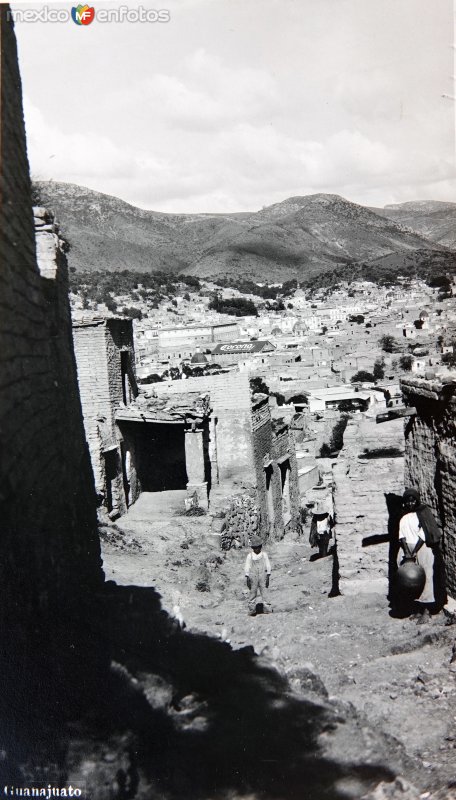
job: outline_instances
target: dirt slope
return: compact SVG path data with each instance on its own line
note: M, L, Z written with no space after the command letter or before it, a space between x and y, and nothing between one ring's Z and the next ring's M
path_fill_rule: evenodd
M105 536L104 565L108 577L119 583L158 587L164 607L170 610L177 604L191 632L213 635L237 648L253 647L257 653L271 661L280 674L286 677L295 694L328 705L346 720L346 728L324 736L326 757L351 765L341 787L355 798L367 791L358 771L363 748L368 763L373 759L396 774L402 774L420 792L430 791L435 796L444 797L454 777L456 700L455 676L449 668L454 631L443 614L419 625L413 620L391 618L386 598L375 594L328 598L332 585L332 557L315 561L306 539L286 539L267 548L273 565L270 597L275 613L251 618L246 614L246 593L243 577L244 551L219 552L216 537L210 535L208 518L185 518L170 508L168 514L150 512L157 500L143 495L119 525L128 539L134 537L142 549L120 548Z

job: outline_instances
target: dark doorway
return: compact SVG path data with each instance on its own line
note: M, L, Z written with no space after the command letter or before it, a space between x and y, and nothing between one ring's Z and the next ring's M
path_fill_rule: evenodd
M134 445L137 475L142 491L161 491L181 489L186 489L188 480L186 471L185 450L184 425L171 424L146 423L126 423L128 437L134 441Z

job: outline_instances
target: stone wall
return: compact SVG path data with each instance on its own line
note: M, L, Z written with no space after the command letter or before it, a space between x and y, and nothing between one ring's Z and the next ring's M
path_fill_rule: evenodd
M443 532L443 543L447 574L447 588L452 597L456 597L456 397L456 374L441 381L437 379L427 380L415 377L401 380L401 388L407 405L416 407L417 415L408 419L405 428L405 484L420 491L422 499L431 506Z
M1 375L0 390L0 423L2 432L0 513L1 523L0 554L0 628L2 632L2 697L8 697L8 675L16 684L16 698L25 690L31 693L45 664L52 665L58 650L60 681L73 666L82 676L84 671L78 663L81 642L67 622L74 618L82 638L88 594L103 581L97 527L95 494L78 393L70 321L66 262L52 218L39 211L36 218L42 230L39 249L42 272L37 267L34 226L15 38L12 23L7 19L8 6L0 6L2 72L1 79L1 203L0 342ZM46 691L53 692L58 681L48 680Z
M340 589L343 594L356 594L360 592L379 592L387 594L390 548L388 535L391 531L392 519L403 491L404 447L402 419L378 425L373 418L354 415L349 422L344 434L344 445L333 465L334 487L333 491L340 578Z

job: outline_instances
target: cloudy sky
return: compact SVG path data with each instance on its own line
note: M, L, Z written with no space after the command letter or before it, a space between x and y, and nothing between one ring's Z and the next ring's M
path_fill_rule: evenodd
M143 9L169 9L171 19L165 23L93 23L88 26L40 22L16 24L23 84L31 172L38 178L68 181L111 194L145 208L171 212L254 210L291 196L320 192L337 193L357 202L374 205L423 199L456 200L455 153L454 19L453 0L173 0L141 0ZM95 9L138 6L138 2L94 3ZM42 8L43 4L21 4L29 8ZM68 10L71 4L52 4Z

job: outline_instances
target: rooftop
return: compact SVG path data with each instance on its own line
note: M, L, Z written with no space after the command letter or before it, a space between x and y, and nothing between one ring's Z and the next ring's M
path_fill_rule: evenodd
M212 350L212 354L223 354L248 353L252 353L266 351L271 351L275 349L274 345L270 342L266 340L255 340L257 341L243 342L235 342L219 344Z
M168 424L201 424L203 420L210 412L210 404L209 395L196 392L183 392L176 395L162 395L158 397L152 392L146 392L141 394L132 402L128 406L119 408L116 414L116 422L150 422Z
M86 311L82 313L73 312L72 319L72 327L74 328L92 326L105 325L113 321L122 322L132 322L131 318L127 316L116 315L108 313L102 314L99 312L88 312Z

